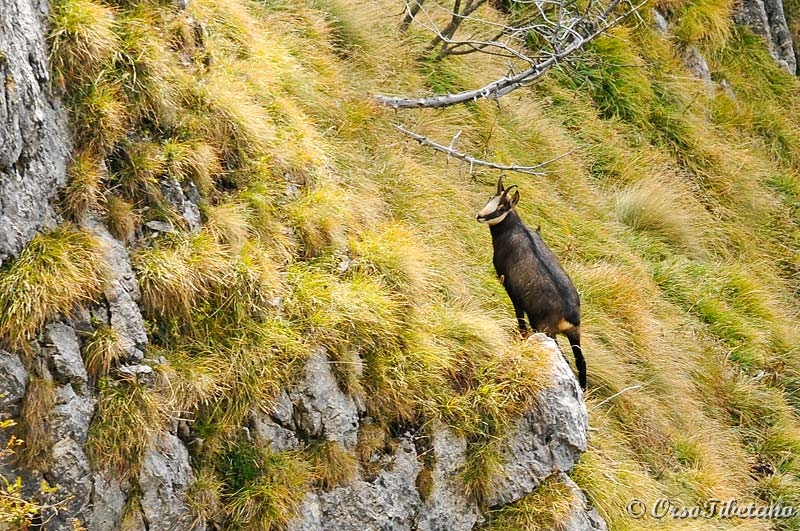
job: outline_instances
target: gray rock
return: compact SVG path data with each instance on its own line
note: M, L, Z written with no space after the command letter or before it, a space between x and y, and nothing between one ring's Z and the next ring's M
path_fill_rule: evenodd
M201 226L201 218L198 206L192 201L187 198L179 182L174 179L168 179L161 182L161 188L165 198L181 215L186 222L190 231L195 233L199 231Z
M93 484L92 476L89 462L80 445L71 438L64 438L57 442L53 447L52 451L53 463L47 476L51 484L59 489L55 494L57 499L64 499L68 493L69 497L66 509L61 509L48 526L48 529L72 529L71 520L76 517L81 521L86 520Z
M432 473L433 489L429 497L423 504L417 524L418 531L468 531L483 518L476 503L470 501L465 497L463 483L458 475L465 461L467 445L465 440L457 436L445 427L440 427L433 434L433 449L435 462Z
M588 439L588 415L581 391L573 374L555 342L543 334L533 334L527 341L539 341L548 351L551 370L550 383L524 417L518 420L513 431L506 439L503 450L504 464L496 479L495 487L486 500L490 506L507 504L518 500L535 489L543 480L555 472L570 471L587 447Z
M299 517L288 524L287 531L322 531L322 525L323 515L319 497L316 493L310 492L305 495L300 505L298 512Z
M171 233L175 233L176 231L174 227L169 223L156 220L145 222L145 226L156 232Z
M293 418L297 428L313 437L324 436L326 440L339 442L346 450L353 450L357 442L358 432L358 412L354 401L340 390L330 369L328 360L324 350L317 350L309 358L305 367L305 378L300 387L290 392L289 395L294 405Z
M71 383L82 387L86 385L88 378L81 355L78 339L74 329L64 323L52 323L46 326L45 333L46 344L54 347L51 351L52 368L51 373L56 380L62 383Z
M23 365L18 355L10 353L0 349L0 420L18 416L21 402L25 394L28 380L28 374Z
M657 10L656 8L651 9L652 19L653 26L656 31L664 35L668 32L668 23L666 19L662 13Z
M115 531L118 529L125 505L126 497L119 483L114 480L108 480L98 473L93 475L93 490L91 511L87 519L87 528L92 531Z
M301 444L294 432L281 426L274 422L267 416L263 414L257 414L253 420L253 435L257 443L269 445L272 451L279 452L289 450L297 450L301 448Z
M139 286L136 280L128 253L121 241L113 237L103 224L94 219L89 219L84 224L97 238L103 248L103 256L108 266L108 279L103 288L104 294L108 303L109 317L109 323L119 337L120 344L127 355L128 361L139 362L145 360L142 351L147 347L147 332L144 327L144 319L137 303L139 299Z
M420 468L414 446L408 438L402 438L392 462L382 470L374 481L370 482L356 480L345 486L335 488L329 491L310 495L303 502L306 512L288 526L288 531L409 531L413 528L421 502L415 483Z
M72 385L61 385L56 390L56 403L48 418L52 439L58 441L65 438L71 438L81 444L85 443L96 400L89 396L83 396L76 393Z
M705 58L699 50L693 46L689 46L684 50L683 57L684 63L694 76L702 80L709 91L713 91L714 87L714 83L712 79L709 66Z
M734 18L735 23L749 26L753 32L763 37L766 41L771 55L782 67L792 74L797 74L797 63L790 31L786 21L782 0L744 0L737 3Z
M175 435L164 434L155 439L143 458L142 467L139 477L139 484L141 491L141 508L148 531L172 531L176 530L197 531L205 530L204 523L194 523L194 517L186 504L185 491L194 480L187 449Z
M559 479L572 489L574 500L572 510L568 518L559 529L562 531L607 531L607 524L594 508L588 508L586 496L574 482L565 474L560 474Z
M144 357L142 352L146 347L148 340L143 318L137 303L140 299L138 284L132 269L128 253L123 244L117 240L101 225L97 224L90 229L96 235L103 246L105 259L109 270L109 280L104 287L104 294L109 305L110 323L113 330L117 333L122 347L130 361L141 362Z
M154 386L156 376L155 372L151 366L143 364L135 364L133 365L121 365L117 370L119 375L130 379L146 386Z
M26 243L42 228L49 228L55 225L56 217L50 203L58 187L65 184L67 159L69 152L69 138L66 113L59 99L53 95L48 70L48 54L45 41L48 4L41 0L8 0L0 3L0 264L18 254Z
M281 424L284 427L290 429L294 429L293 417L293 406L291 398L288 393L284 390L280 394L271 412L271 417Z

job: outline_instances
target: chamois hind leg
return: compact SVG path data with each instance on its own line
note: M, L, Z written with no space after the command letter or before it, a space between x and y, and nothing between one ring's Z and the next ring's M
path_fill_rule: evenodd
M585 391L587 387L587 371L585 361L580 344L580 326L577 326L564 331L564 335L568 338L575 358L575 362L578 373L579 382L581 389Z

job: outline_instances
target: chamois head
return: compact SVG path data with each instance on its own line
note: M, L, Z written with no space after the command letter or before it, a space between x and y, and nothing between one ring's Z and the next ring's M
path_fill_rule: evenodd
M503 188L503 176L501 175L498 181L495 195L491 197L484 207L476 216L477 221L490 225L494 225L501 222L516 205L520 198L520 194L518 190L509 198L509 192L517 187L515 184L507 188Z

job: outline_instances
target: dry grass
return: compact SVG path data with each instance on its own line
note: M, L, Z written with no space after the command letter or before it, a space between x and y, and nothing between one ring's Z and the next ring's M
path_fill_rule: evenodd
M95 465L107 473L124 480L134 477L138 474L142 459L154 436L168 428L171 405L166 403L164 394L140 382L126 378L121 380L102 379L99 385L99 396L93 421L90 427L86 447L87 453Z
M100 207L102 200L104 188L102 182L105 177L105 170L103 161L93 153L85 151L77 151L73 156L67 171L68 184L64 192L63 205L66 212L73 220L80 221L88 214L96 213Z
M109 195L106 199L104 205L105 217L104 221L111 234L119 240L126 243L132 239L140 218L132 203L115 195Z
M480 529L488 531L544 531L554 529L558 529L566 523L577 501L571 489L555 477L550 477L539 486L534 493L511 505L498 509L489 512L487 521Z
M358 471L358 460L354 454L345 450L340 444L334 441L313 442L305 451L316 482L319 487L326 490L338 486L345 485L350 481L355 478Z
M150 315L167 317L182 316L188 317L200 298L208 294L213 287L222 283L230 262L230 255L205 233L194 236L170 238L158 243L151 249L142 250L131 258L136 270L142 292L142 298L145 309Z
M641 182L619 193L616 200L616 215L621 222L636 230L650 233L656 237L691 252L698 252L702 244L704 225L698 224L698 219L703 220L702 210L698 209L691 210L682 204L682 198L677 195L672 187L662 182Z
M38 470L43 470L50 464L52 459L51 453L53 442L47 419L56 403L55 385L52 380L39 377L31 377L28 382L21 413L20 438L24 441L24 445L17 453L17 457L24 466Z
M54 3L50 19L51 29L48 37L51 49L51 67L59 84L71 88L93 80L118 49L119 39L115 32L115 14L112 9L104 5L87 0L63 0Z
M108 375L111 369L121 361L126 354L120 343L119 337L116 331L108 326L102 325L91 333L83 342L82 354L88 375L96 382Z
M0 272L0 339L11 349L22 349L26 341L33 339L44 324L60 315L69 316L78 305L91 303L100 297L104 278L104 265L96 241L87 233L66 224L51 232L37 235L14 262Z

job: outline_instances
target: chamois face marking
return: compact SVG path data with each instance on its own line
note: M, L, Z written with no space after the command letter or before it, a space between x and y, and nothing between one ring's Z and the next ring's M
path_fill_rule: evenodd
M518 190L511 198L508 193L517 186L514 185L506 189L502 186L502 176L498 182L497 192L478 213L476 217L477 221L491 225L495 225L503 221L519 200L520 196Z

